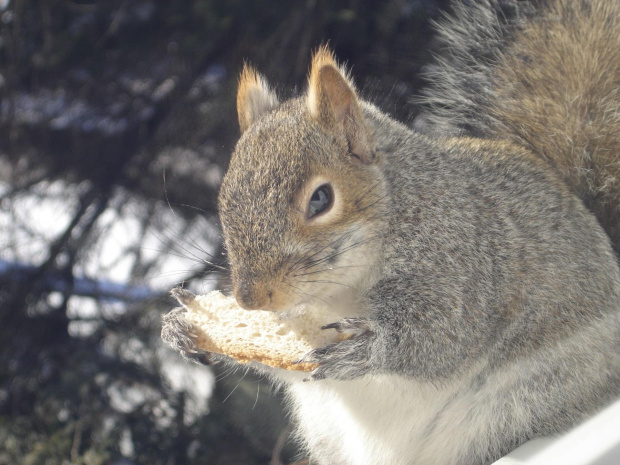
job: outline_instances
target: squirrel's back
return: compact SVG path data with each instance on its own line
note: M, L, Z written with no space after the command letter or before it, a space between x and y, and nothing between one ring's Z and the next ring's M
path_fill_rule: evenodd
M474 4L455 3L456 13L440 27L441 36L449 52L428 75L433 84L426 92L424 101L430 106L425 118L439 130L487 138L507 139L526 148L552 165L598 219L610 237L616 252L620 251L620 2L616 0L553 0L538 2L507 0L483 0Z

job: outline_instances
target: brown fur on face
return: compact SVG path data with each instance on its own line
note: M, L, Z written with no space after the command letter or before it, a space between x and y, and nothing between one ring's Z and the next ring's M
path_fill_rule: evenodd
M285 309L297 303L323 295L337 294L356 285L354 267L363 268L359 262L360 250L370 246L375 231L382 228L383 220L378 214L381 202L386 195L380 170L381 157L377 155L354 89L347 75L336 63L328 49L322 48L315 56L309 78L309 89L306 96L278 105L264 79L248 66L242 73L238 96L239 118L243 133L231 159L231 163L220 192L220 215L230 259L234 293L240 305L246 308ZM334 208L316 218L307 218L307 207L310 197L318 186L317 179L330 184L335 192ZM365 262L372 259L373 253L361 254Z

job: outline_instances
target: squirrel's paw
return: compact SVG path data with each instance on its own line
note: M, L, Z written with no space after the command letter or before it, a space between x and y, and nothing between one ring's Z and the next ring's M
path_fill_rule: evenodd
M161 337L170 347L181 354L184 359L200 364L209 365L217 362L213 359L212 354L199 348L196 341L197 337L194 329L194 325L184 317L185 308L180 307L172 310L167 314L162 317L162 326Z
M304 381L310 381L328 378L342 380L347 380L357 378L366 374L371 370L370 355L370 349L374 334L368 320L363 318L346 318L337 322L323 326L323 330L333 329L350 337L342 341L309 351L300 361L320 364Z

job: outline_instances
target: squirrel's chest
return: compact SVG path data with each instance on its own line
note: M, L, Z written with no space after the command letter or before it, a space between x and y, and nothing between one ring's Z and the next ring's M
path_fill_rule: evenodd
M292 382L288 389L292 411L297 421L298 433L306 444L315 462L319 464L342 465L367 465L456 464L464 452L459 445L464 445L455 437L450 437L450 431L456 432L467 426L468 419L474 399L462 399L457 385L438 387L391 375L383 375L351 381ZM479 425L485 413L485 408L481 405L477 412ZM472 424L472 430L478 429Z

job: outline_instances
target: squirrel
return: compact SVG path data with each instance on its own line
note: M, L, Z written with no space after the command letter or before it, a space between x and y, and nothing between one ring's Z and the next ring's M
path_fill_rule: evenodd
M432 81L421 121L425 134L397 121L360 98L349 74L325 45L313 55L307 92L282 103L262 75L246 64L240 78L237 105L241 133L219 194L220 217L236 300L243 308L285 312L296 304L315 301L335 309L342 318L324 329L349 334L343 341L310 351L302 360L319 364L309 375L274 369L268 373L285 388L301 442L314 464L478 465L491 463L530 438L564 431L620 396L620 273L617 253L620 248L620 3L606 0L552 0L538 4L514 0L485 0L455 4L453 16L439 26L448 52L431 73ZM204 362L217 356L198 352L189 341L184 354ZM179 338L192 339L191 328L178 327Z

